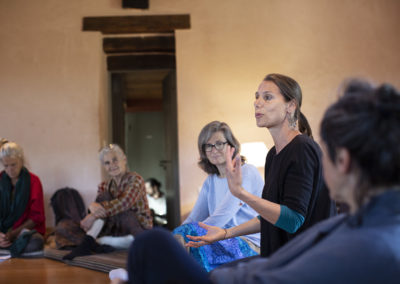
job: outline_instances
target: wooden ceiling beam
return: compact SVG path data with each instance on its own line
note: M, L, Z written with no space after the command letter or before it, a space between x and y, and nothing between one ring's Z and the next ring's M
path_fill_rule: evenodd
M141 55L135 55L107 56L107 67L108 71L114 72L119 71L144 70L171 69L175 69L176 65L175 60L175 54L143 54Z
M186 14L179 15L151 15L129 16L113 16L91 17L83 17L83 31L99 31L104 34L118 34L141 33L172 33L178 29L190 29L190 15Z
M106 54L120 53L139 52L168 52L175 53L175 37L172 35L168 36L145 36L129 37L107 38L103 38L103 49Z
M149 9L149 0L123 0L122 3L122 7L125 8L132 8L145 9Z

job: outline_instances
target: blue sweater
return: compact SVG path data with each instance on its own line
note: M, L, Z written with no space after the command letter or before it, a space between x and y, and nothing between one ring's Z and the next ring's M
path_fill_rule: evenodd
M195 205L189 216L183 223L184 224L195 222L203 222L209 225L225 228L233 227L248 221L259 215L252 208L239 199L233 196L230 192L226 178L221 178L214 174L208 176L203 185ZM242 166L242 187L252 194L260 197L263 189L264 183L258 171L253 165L247 164ZM258 246L260 241L260 233L244 236Z

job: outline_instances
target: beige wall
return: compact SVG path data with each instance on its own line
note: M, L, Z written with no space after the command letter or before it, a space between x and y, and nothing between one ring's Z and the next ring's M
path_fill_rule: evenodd
M387 81L399 86L400 59L398 52L400 41L398 34L400 2L396 0L363 0L343 1L314 0L302 1L254 0L204 0L200 1L176 0L150 0L150 10L121 10L121 0L73 0L69 1L45 0L28 1L20 0L0 0L0 136L14 140L24 147L29 163L29 168L40 177L44 186L46 202L55 190L64 186L73 186L81 191L87 203L94 197L101 174L96 152L103 143L109 142L109 116L108 77L99 33L81 31L82 16L152 14L172 14L187 13L191 15L191 30L176 31L179 145L182 209L190 208L205 177L197 167L196 141L198 133L205 123L217 119L229 123L240 142L263 141L271 148L272 142L268 132L255 126L252 102L258 84L266 73L279 72L294 77L302 85L304 97L302 110L309 119L313 129L317 134L319 121L326 106L335 99L337 86L344 78L352 76L366 76L378 82ZM48 225L53 225L52 210L47 206Z

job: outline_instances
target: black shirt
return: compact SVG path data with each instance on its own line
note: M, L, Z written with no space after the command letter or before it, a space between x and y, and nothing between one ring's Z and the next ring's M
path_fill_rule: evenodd
M329 197L329 193L323 180L321 158L322 154L318 144L306 135L298 135L277 154L274 146L268 153L265 166L265 184L262 195L262 198L278 204L283 205L303 215L305 219L303 225L298 229L296 233L291 234L275 226L262 218L261 219L261 256L267 257L301 232L320 221L336 214L336 208L334 203Z

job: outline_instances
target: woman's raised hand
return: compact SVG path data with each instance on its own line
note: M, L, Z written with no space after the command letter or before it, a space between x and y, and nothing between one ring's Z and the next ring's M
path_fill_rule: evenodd
M185 244L185 246L190 247L199 247L201 246L210 244L217 241L222 240L225 238L226 234L226 230L215 226L211 226L201 222L198 222L199 226L207 230L207 231L206 235L200 236L195 236L187 235L188 238L192 240Z
M244 189L242 187L242 181L241 162L241 158L239 153L235 156L233 160L232 159L233 153L234 155L235 148L228 145L226 146L227 148L225 153L226 163L226 176L228 183L229 188L231 192L234 196L239 198L240 194Z

